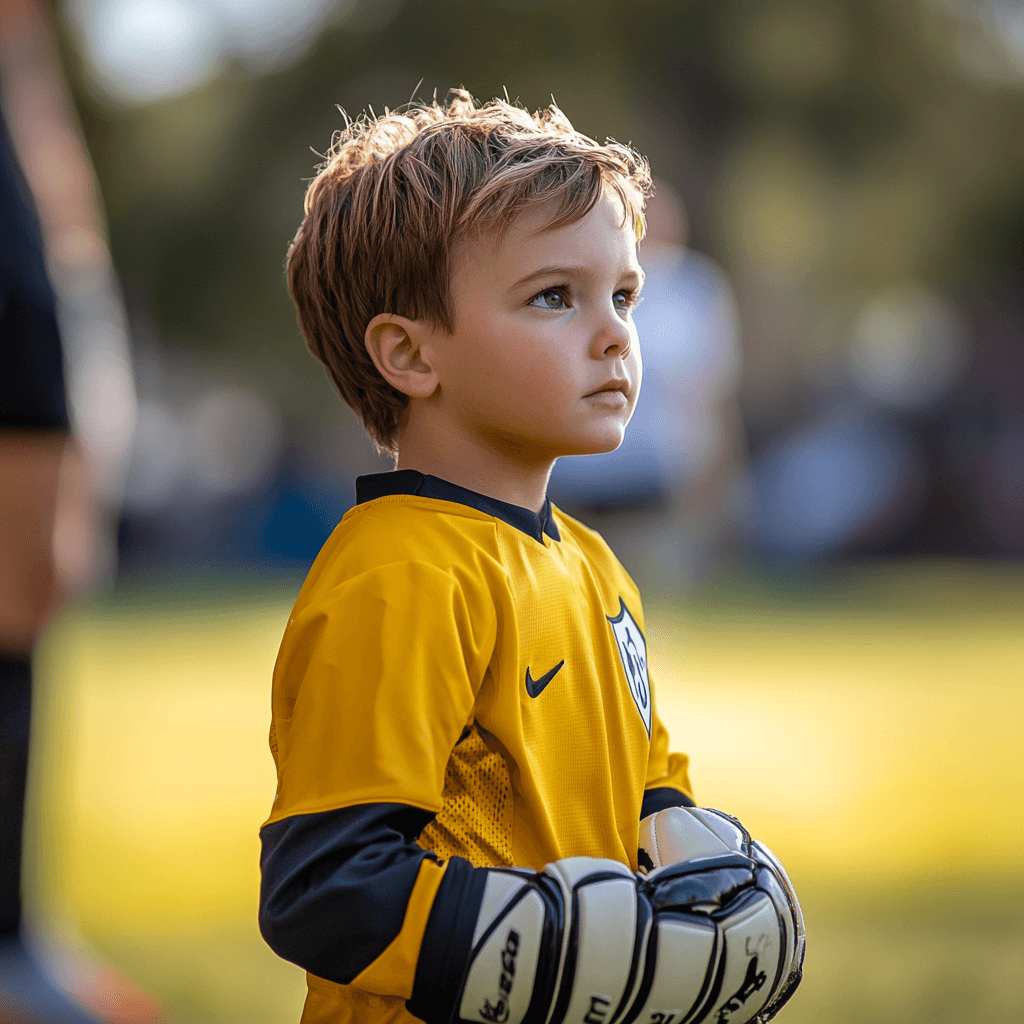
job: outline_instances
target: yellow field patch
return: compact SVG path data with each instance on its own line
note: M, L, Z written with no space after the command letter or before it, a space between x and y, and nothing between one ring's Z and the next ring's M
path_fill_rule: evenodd
M678 745L692 754L692 778L700 802L730 810L773 846L797 872L808 876L842 870L852 884L860 875L865 885L881 873L915 882L948 876L950 864L969 874L1006 877L1024 861L1024 622L996 616L942 622L786 619L660 630L672 641L659 640L657 617L649 629L655 637L651 660L664 716Z
M698 800L736 814L787 862L797 883L834 900L855 899L875 888L926 890L1009 878L1024 862L1024 683L1022 625L1016 598L973 613L952 609L898 616L869 609L696 613L656 607L648 615L648 643L661 710L677 747L689 751ZM40 659L34 799L35 890L45 905L60 906L89 935L125 945L125 962L147 948L166 963L136 970L164 993L188 981L213 986L195 1020L226 1020L209 1007L233 1001L194 971L196 952L206 940L212 958L245 960L233 973L238 998L263 986L266 1015L245 1018L271 1021L300 998L301 975L261 948L255 934L260 826L274 798L274 771L266 740L270 709L270 676L289 605L240 595L233 601L131 609L122 605L69 612L52 632Z
M66 619L48 645L43 671L48 673L46 748L64 755L46 758L40 776L40 885L93 927L147 929L190 926L197 918L214 927L255 919L258 887L258 828L268 813L276 783L267 741L270 710L270 675L288 607L245 604L237 609L204 608L109 616L86 613Z

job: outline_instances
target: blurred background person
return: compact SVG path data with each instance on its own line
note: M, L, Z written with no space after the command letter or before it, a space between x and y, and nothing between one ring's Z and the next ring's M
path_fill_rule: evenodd
M708 257L684 245L685 214L677 193L667 182L658 180L646 210L647 232L638 253L646 274L640 304L634 312L643 363L642 389L623 444L613 452L597 456L561 458L554 468L550 490L554 501L579 514L606 538L628 570L658 594L676 596L717 569L722 549L736 529L729 517L729 493L744 462L737 397L741 365L738 309L732 288L720 267Z
M65 95L45 6L32 0L6 0L0 8L0 294L0 1015L4 1021L79 1024L98 1020L83 1004L112 1021L156 1020L156 1005L116 972L68 944L71 937L47 935L45 913L23 903L23 826L29 759L33 650L56 609L68 596L110 580L114 569L114 520L131 430L134 396L123 319L98 215L91 169Z
M61 1003L58 993L49 991L24 949L21 934L21 878L23 823L28 765L31 694L31 652L57 600L53 542L60 472L65 453L68 423L65 404L61 349L55 310L33 221L23 200L4 120L0 118L0 360L0 621L0 1012L36 1010L37 990L43 989L50 1001Z

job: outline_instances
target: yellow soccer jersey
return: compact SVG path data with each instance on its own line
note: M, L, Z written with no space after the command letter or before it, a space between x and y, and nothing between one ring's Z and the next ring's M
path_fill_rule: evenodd
M321 975L318 955L307 956L311 991L302 1021L413 1021L403 1001L412 995L419 944L446 869L463 859L476 868L513 865L535 869L568 856L612 857L636 870L638 827L642 812L691 800L685 755L671 754L648 673L643 613L637 588L598 535L547 504L540 516L409 470L360 479L360 503L347 513L316 559L289 619L274 672L271 744L278 770L278 790L264 831L264 917L292 914L288 886L307 904L315 886L298 887L299 865L348 863L342 850L385 850L376 808L406 815L392 830L427 853L407 868L408 899L392 915L397 925L376 939L380 954ZM366 899L373 885L344 882L353 869L337 866L324 906ZM307 929L346 928L328 913L303 909ZM645 791L661 791L656 806L645 806Z

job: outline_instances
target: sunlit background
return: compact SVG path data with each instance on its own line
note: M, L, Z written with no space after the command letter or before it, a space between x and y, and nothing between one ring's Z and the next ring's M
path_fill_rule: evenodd
M34 906L54 933L79 935L166 1005L175 1024L297 1021L304 989L302 973L265 949L256 930L258 830L275 785L267 742L270 674L288 608L315 553L352 502L354 476L385 468L304 347L284 283L285 249L301 218L304 185L343 119L464 86L483 99L503 92L533 108L555 100L583 132L631 143L650 157L658 187L641 256L649 277L637 319L646 366L643 396L624 448L606 457L563 460L551 483L555 500L604 532L647 594L652 668L675 744L691 753L698 801L736 813L790 865L809 920L806 982L780 1019L796 1024L1015 1024L1024 1018L1024 566L1024 4L1014 0L369 0L70 0L52 5L62 70L92 163L104 220L88 231L50 216L51 269L61 294L73 413L107 521L82 579L89 589L59 617L41 650L32 836ZM3 84L14 137L54 196L90 198L90 182L70 178L57 133L8 46Z

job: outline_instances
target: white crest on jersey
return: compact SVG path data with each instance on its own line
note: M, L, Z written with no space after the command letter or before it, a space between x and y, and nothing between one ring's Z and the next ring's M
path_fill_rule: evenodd
M617 616L608 618L624 668L629 689L646 728L649 739L651 732L651 694L648 674L646 641L640 629L620 596L620 610Z

